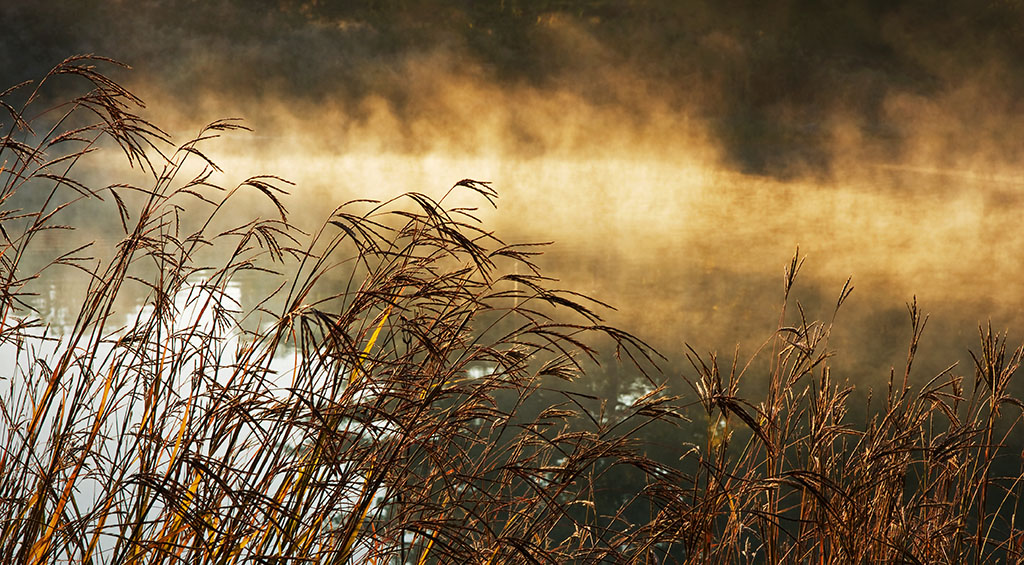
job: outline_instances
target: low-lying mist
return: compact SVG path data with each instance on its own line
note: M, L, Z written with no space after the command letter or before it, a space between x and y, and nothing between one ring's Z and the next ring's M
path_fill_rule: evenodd
M55 45L103 46L137 66L124 80L151 106L150 117L180 141L214 119L239 115L254 132L216 140L204 149L229 175L276 174L296 183L288 204L294 221L316 226L337 203L354 198L386 199L409 189L438 195L462 177L490 181L500 194L498 208L477 211L489 227L515 240L552 241L540 262L566 287L599 297L619 309L610 316L670 353L688 344L728 351L738 342L757 347L774 325L784 265L797 247L807 259L801 278L808 303L820 304L823 317L849 276L856 289L843 314L852 320L845 358L874 360L879 377L904 354L899 347L883 354L879 334L903 344L909 332L899 313L915 295L945 334L934 337L963 356L978 323L991 319L997 327L1021 327L1018 261L1024 242L1017 232L1023 174L1017 163L1020 86L1010 58L1017 48L1008 6L951 6L949 21L908 1L883 7L814 8L795 4L772 9L647 1L629 12L580 1L575 10L536 5L458 7L439 0L428 8L364 10L317 2L298 6L269 3L261 13L226 0L200 7L165 1L138 8L102 1L81 14L97 23L84 32L53 26ZM104 40L103 29L126 32L117 45ZM219 31L202 22L224 21Z
M985 152L985 138L965 148L931 130L938 125L921 119L920 137L904 140L901 153L890 155L840 122L827 141L835 153L828 168L780 177L742 173L730 165L706 120L654 104L625 116L618 108L604 108L566 93L523 88L509 91L460 75L409 77L426 107L413 121L403 121L380 99L367 99L365 114L351 117L332 105L292 106L280 100L260 106L247 123L256 130L255 138L241 135L224 142L216 153L228 171L272 171L297 183L292 206L296 217L319 222L325 203L357 197L384 198L407 189L438 191L465 177L491 181L500 193L498 210L479 210L495 230L519 239L555 242L547 251L546 267L568 287L603 298L619 309L619 323L627 320L659 346L673 348L685 341L728 348L736 341L760 341L774 322L768 306L777 303L783 266L796 247L808 258L802 283L831 298L851 275L857 289L848 307L853 310L900 310L915 294L927 310L957 317L971 340L975 324L991 317L999 327L1017 325L1020 294L1014 283L1020 267L1011 259L1024 251L1017 229L1022 176L998 155ZM232 100L210 99L209 116L225 113ZM872 351L850 354L875 358Z

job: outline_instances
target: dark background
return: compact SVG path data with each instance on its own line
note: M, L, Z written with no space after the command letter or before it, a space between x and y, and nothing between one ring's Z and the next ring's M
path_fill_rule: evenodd
M854 124L863 138L889 155L897 155L914 125L887 119L894 110L885 106L895 93L938 100L969 85L989 100L942 104L942 141L955 150L968 143L959 127L969 124L1002 147L1004 160L1015 160L1021 145L1013 130L1024 85L1018 65L1024 55L1024 6L1012 0L928 2L919 0L839 2L794 1L766 2L646 0L476 1L285 2L240 0L121 2L114 0L87 0L74 2L3 2L0 12L5 32L0 38L0 80L8 84L39 76L69 54L96 53L131 63L148 82L183 103L208 94L235 95L239 114L255 101L269 98L344 105L353 116L360 112L359 101L371 94L384 97L398 116L418 115L429 108L408 85L402 65L425 52L443 52L448 67L494 84L573 92L594 105L621 108L643 122L648 101L656 100L705 122L730 164L738 170L784 177L808 171L828 172L834 155L821 141L836 114Z

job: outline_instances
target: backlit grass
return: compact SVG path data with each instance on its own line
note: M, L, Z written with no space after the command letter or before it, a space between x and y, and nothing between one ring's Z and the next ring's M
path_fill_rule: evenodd
M0 349L6 361L0 388L0 561L14 563L585 563L908 562L1021 561L1024 532L1016 518L1021 495L1020 404L1010 386L1024 353L984 327L970 377L954 366L919 386L910 375L926 320L915 301L908 306L912 336L905 369L894 371L867 422L849 422L850 388L829 372L831 321L814 321L792 297L800 255L788 266L778 329L750 361L688 351L691 367L674 367L632 334L602 322L603 303L554 287L533 262L538 246L507 244L474 217L474 210L450 205L453 192L473 195L485 207L498 197L489 184L465 179L439 199L413 191L386 202L354 201L324 211L324 223L309 234L288 222L289 182L263 175L223 188L221 171L203 151L210 138L244 128L236 121L217 121L180 146L136 113L141 101L95 68L114 62L78 56L63 62L42 80L7 90L0 153ZM597 359L594 343L610 343L623 370L648 386L622 411L571 387ZM34 296L54 272L86 280L80 295L62 296L73 314L59 326L33 310ZM41 262L52 240L61 241L79 209L119 234L112 249L73 244ZM119 151L147 180L92 186L76 175L83 162ZM672 430L680 439L671 446L646 443L652 428ZM743 398L740 382L765 378L764 397ZM255 280L266 295L240 297L238 280ZM690 389L672 391L667 376L682 373ZM82 93L54 104L70 83ZM840 290L837 310L853 288Z

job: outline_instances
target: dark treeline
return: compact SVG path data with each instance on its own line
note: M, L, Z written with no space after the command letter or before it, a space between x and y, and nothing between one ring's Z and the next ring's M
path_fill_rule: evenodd
M931 98L973 83L1010 101L1024 90L1024 81L1012 64L1024 55L1024 5L1008 1L931 3L918 0L825 3L796 0L769 3L655 0L616 2L591 0L466 2L461 0L352 2L214 1L169 0L141 3L91 0L82 2L5 3L0 9L0 20L17 23L0 40L0 76L7 83L41 74L70 52L94 52L127 61L178 99L210 92L239 94L242 100L274 99L340 102L357 114L359 101L370 95L385 97L398 114L416 115L421 110L402 70L411 57L443 52L450 72L462 72L495 84L570 91L596 104L635 109L640 119L651 99L706 121L730 160L742 170L783 175L792 164L827 168L831 156L822 141L831 116L851 118L871 141L898 147L907 127L887 123L885 101L896 92ZM958 109L955 118L970 124L976 111L1014 113L1015 101L986 108Z

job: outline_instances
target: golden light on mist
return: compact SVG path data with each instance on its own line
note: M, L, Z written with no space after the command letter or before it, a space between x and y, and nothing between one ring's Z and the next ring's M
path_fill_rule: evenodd
M507 95L530 103L495 100L496 93L471 84L464 89L448 86L450 99L442 102L437 113L403 124L381 99L367 101L368 114L350 118L331 108L304 117L272 104L247 123L257 131L252 137L240 133L219 144L212 154L224 170L243 175L272 171L296 183L292 207L296 215L317 221L325 202L339 203L356 198L386 199L408 189L439 196L462 177L493 182L500 195L498 211L480 210L484 220L509 237L554 241L578 253L631 257L630 261L669 264L713 265L732 271L777 272L798 244L810 258L808 273L832 281L852 275L858 283L900 301L915 293L939 300L963 298L985 288L987 294L1010 300L1017 292L1001 283L1016 274L1017 264L1004 259L1021 250L1022 243L1013 235L1017 215L1002 202L1013 199L1024 177L1004 167L996 174L990 162L971 167L961 159L951 159L953 167L919 160L845 162L830 174L784 179L742 174L727 168L699 121L684 115L652 117L638 124L617 113L557 97ZM541 150L533 152L530 141L508 130L511 114ZM472 198L458 205L485 204ZM264 123L274 130L264 137Z
M242 114L253 135L237 134L211 144L208 153L236 181L253 174L272 173L296 182L288 205L299 225L315 226L336 205L357 198L387 199L413 189L438 198L463 177L492 182L500 196L496 212L472 195L454 195L448 204L478 207L483 224L508 241L550 241L548 273L619 308L616 318L687 340L700 319L747 321L758 306L771 321L764 298L778 292L782 269L797 247L807 259L802 281L829 297L852 275L857 299L872 307L899 307L915 295L927 305L980 304L969 323L1005 315L1022 302L1016 284L1024 241L1018 234L1018 210L1024 179L1000 128L1019 122L1010 100L984 89L984 72L940 93L928 95L894 91L885 97L878 126L838 110L789 142L828 154L828 165L815 168L795 163L785 176L743 173L730 158L719 131L721 121L638 75L565 17L543 22L568 47L594 61L544 84L500 83L457 49L444 47L408 56L399 67L379 70L383 93L351 98L305 100L266 93L199 92L184 106L140 74L133 86L156 112L150 117L183 141L214 119ZM732 57L730 37L714 31L703 42ZM693 80L693 97L712 97L722 83ZM581 91L608 89L608 103ZM888 138L885 127L899 133L898 142ZM746 124L728 124L742 133Z

